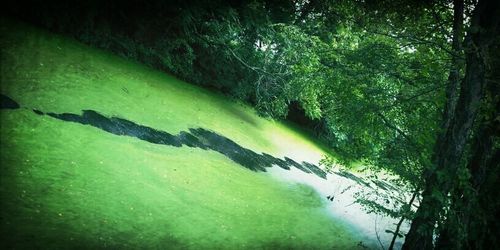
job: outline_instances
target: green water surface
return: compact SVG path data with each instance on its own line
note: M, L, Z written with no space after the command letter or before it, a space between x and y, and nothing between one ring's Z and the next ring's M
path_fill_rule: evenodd
M333 220L325 209L325 199L308 186L280 181L265 173L257 173L244 168L219 153L196 148L156 145L131 137L113 135L91 126L61 121L48 116L36 116L31 109L60 113L66 112L80 114L82 109L92 109L109 116L115 116L174 134L192 127L202 127L215 131L256 152L264 152L279 157L288 156L296 160L317 161L324 152L301 134L283 124L258 117L250 107L232 101L225 97L186 83L136 63L125 60L106 52L90 48L73 40L52 34L9 20L1 20L1 93L17 101L23 108L12 110L1 110L0 154L1 158L0 192L1 202L1 247L54 249L61 248L102 248L263 249L291 248L296 249L357 249L360 238L349 226Z

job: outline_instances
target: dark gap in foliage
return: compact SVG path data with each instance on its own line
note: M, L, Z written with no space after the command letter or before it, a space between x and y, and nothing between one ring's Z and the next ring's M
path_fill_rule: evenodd
M329 134L329 129L325 118L313 119L307 116L305 110L298 101L292 101L288 106L288 112L286 118L286 120L298 125L301 127L311 131L314 136L328 144Z
M303 109L298 101L292 101L288 106L288 113L286 117L286 119L302 126L313 130L317 127L320 121L319 119L314 120L308 117L307 116L304 109Z

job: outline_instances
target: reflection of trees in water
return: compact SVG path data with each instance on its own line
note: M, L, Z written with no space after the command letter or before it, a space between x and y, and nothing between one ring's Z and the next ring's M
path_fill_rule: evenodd
M177 147L186 146L219 152L232 160L242 166L253 171L260 171L265 172L267 168L276 165L288 171L292 166L306 173L312 173L322 178L326 178L326 173L317 166L313 164L306 162L299 163L287 157L281 159L265 153L259 154L249 149L245 148L228 138L206 129L202 128L190 128L189 131L182 131L177 135L173 135L169 133L138 124L128 120L116 117L107 117L93 110L83 110L83 114L63 113L59 114L55 113L32 110L39 115L46 115L60 120L78 123L92 126L113 134L135 137L139 139L153 143ZM18 103L5 95L1 95L1 109L16 109L20 107Z

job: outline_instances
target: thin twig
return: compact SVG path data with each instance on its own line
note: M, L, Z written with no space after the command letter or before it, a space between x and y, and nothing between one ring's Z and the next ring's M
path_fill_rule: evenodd
M375 220L375 231L377 239L380 245L382 250L385 250L385 248L382 242L381 241L381 240L378 233L377 224L378 215L376 215Z

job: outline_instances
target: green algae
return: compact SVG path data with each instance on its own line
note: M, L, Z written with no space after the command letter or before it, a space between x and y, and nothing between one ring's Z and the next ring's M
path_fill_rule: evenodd
M286 155L297 160L315 160L323 153L319 147L285 125L258 117L250 107L233 102L225 97L185 83L172 77L102 51L90 48L69 39L51 34L14 22L2 20L1 31L1 92L12 97L21 104L22 110L1 110L1 155L0 195L2 199L1 222L2 243L4 247L27 248L184 248L191 249L222 248L226 249L249 248L294 248L299 249L356 248L359 240L348 226L335 221L325 211L323 198L308 186L277 181L268 175L246 170L217 152L185 147L177 148L151 144L134 138L113 135L89 126L64 122L48 117L35 115L29 108L61 113L67 112L80 113L82 109L93 109L108 115L116 116L175 134L190 127L203 126L226 136L244 147L278 156Z

